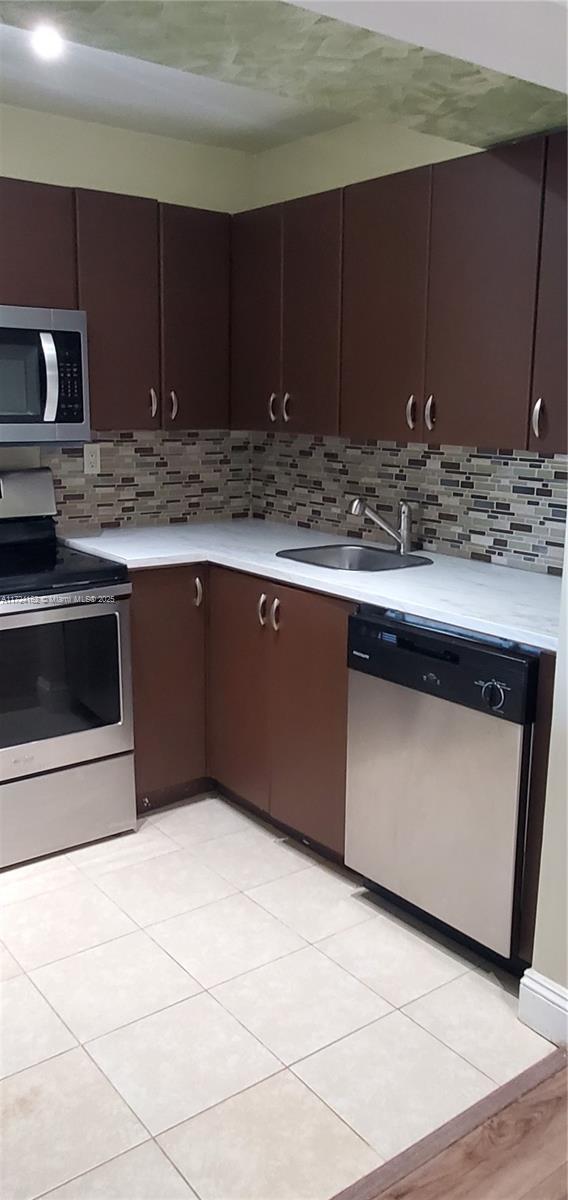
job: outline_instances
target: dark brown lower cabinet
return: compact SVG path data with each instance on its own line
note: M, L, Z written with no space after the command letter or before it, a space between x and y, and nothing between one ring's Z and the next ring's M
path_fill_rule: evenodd
M270 812L273 817L343 857L344 845L347 715L347 617L353 606L336 599L273 583L272 589L279 602L277 634L270 630L270 736L271 770Z
M181 566L142 570L133 573L133 588L131 608L136 789L139 807L143 811L149 801L182 798L186 784L205 777L205 634L206 568Z
M210 571L208 675L208 774L229 790L294 830L342 856L344 834L347 707L347 616L352 606L340 601L251 576L216 568Z
M207 689L208 700L207 751L208 774L226 788L263 810L268 811L270 781L268 727L269 681L268 676L269 629L264 623L268 600L265 581L256 577L217 568L210 568L208 594L208 656Z

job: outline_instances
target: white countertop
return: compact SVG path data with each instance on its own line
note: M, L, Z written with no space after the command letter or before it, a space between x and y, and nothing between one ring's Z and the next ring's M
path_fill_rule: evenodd
M275 557L278 550L342 542L352 539L298 528L292 524L241 519L229 521L201 522L172 526L152 526L114 529L88 536L70 536L64 540L72 547L126 564L131 569L203 562L228 567L347 599L392 608L423 618L556 652L559 630L561 579L545 574L492 565L446 555L428 553L433 565L382 572L350 572L312 566Z

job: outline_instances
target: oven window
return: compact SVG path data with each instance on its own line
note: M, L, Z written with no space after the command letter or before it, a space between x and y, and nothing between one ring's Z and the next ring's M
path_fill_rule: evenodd
M43 416L43 399L45 388L45 372L40 340L37 333L24 330L10 329L0 331L0 422L9 423L41 420Z
M121 718L118 624L115 613L76 620L56 622L5 630L0 629L0 748L88 731L117 723Z

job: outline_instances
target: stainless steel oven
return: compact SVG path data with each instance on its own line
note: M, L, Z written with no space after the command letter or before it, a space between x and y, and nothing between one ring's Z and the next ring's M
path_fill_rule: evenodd
M77 311L0 306L0 444L82 442L90 440L90 429L86 323L85 313Z
M133 735L128 597L132 586L127 584L61 595L4 598L0 606L0 865L6 865L134 827L136 820L133 765Z

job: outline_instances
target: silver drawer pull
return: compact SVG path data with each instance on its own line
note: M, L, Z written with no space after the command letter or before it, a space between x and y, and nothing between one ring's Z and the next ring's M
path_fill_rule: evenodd
M282 406L282 416L285 423L288 423L290 420L289 406L291 398L290 393L286 392L283 399Z
M266 612L267 594L262 593L259 598L257 605L257 614L259 623L262 628L266 625Z
M195 597L193 603L198 609L201 605L203 600L203 585L201 580L199 576L195 576Z
M273 630L278 633L280 627L279 613L280 609L280 602L278 598L275 598L272 604L270 612L270 618Z
M277 397L276 392L271 392L268 402L268 411L269 419L273 424L276 420L276 414L274 409L274 405L276 401Z
M176 393L173 389L170 393L171 407L171 420L174 422L178 414L179 408L178 398Z
M532 427L535 438L539 439L541 435L540 432L540 419L543 405L543 401L542 397L539 397L534 404L532 415Z
M434 429L436 418L434 404L434 395L430 394L427 400L425 408L425 421L427 428L430 432Z
M156 391L152 386L149 391L150 401L150 407L151 417L154 418L156 417L158 408L158 399Z
M406 422L409 429L414 430L416 423L416 402L414 394L411 394L407 400L405 413L406 415Z

